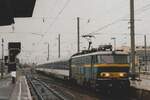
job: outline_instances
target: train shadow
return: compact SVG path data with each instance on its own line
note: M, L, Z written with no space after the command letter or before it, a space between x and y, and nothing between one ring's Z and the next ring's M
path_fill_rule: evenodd
M98 91L96 91L96 94L99 95L99 94L105 97L108 97L112 99L110 100L130 100L130 88L106 88L108 89L104 88L106 89L101 89Z

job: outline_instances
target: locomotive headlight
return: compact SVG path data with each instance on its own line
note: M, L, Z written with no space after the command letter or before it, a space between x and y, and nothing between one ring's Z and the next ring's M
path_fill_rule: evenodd
M120 78L121 77L124 77L125 75L125 73L119 73Z
M109 73L105 73L104 75L105 77L109 77L111 75Z
M110 73L104 73L106 72L102 73L99 75L102 77L109 77L110 75Z

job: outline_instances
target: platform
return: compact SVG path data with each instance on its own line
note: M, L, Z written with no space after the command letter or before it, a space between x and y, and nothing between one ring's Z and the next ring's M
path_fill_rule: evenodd
M140 75L140 79L135 81L131 81L131 86L137 88L135 89L147 90L145 91L150 91L150 75L146 75L142 74Z
M16 81L16 84L12 84L11 79L11 77L8 77L0 80L0 100L32 100L32 99L29 89L25 76L20 76L18 79L18 81Z

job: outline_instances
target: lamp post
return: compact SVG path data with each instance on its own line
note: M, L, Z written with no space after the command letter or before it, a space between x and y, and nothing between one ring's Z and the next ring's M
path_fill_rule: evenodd
M3 78L4 65L4 39L2 37L2 56L1 69L1 78Z
M116 38L114 37L112 37L111 40L114 40L114 52L116 49Z
M47 44L47 61L49 61L49 44L50 43L46 42L43 44Z
M144 47L145 57L144 61L145 59L145 71L148 71L147 62L147 46L146 35L144 35Z
M58 34L58 57L59 59L61 55L60 54L60 34Z
M48 52L47 61L49 61L49 42L48 45Z

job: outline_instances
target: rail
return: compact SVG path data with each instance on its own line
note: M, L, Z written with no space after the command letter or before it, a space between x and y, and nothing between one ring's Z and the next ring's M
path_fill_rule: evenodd
M41 89L48 89L46 90L48 94L49 91L49 94L53 95L54 95L55 99L56 100L67 100L67 99L58 93L58 92L51 88L45 83L38 79L34 78L32 78L32 79L28 77L28 79L30 83L38 98L38 100L46 100L42 94L39 90L39 87L41 87ZM51 95L47 95L49 96Z
M31 79L28 78L28 80L32 87L37 96L39 100L43 100L45 99L41 96L39 90L38 92L38 88L37 90L36 87L31 80Z

